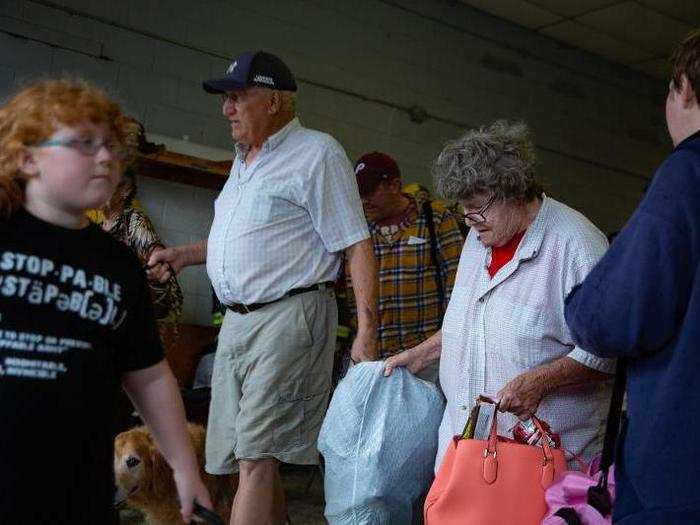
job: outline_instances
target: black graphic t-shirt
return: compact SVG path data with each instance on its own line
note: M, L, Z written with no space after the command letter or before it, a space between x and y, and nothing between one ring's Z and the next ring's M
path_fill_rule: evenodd
M93 225L81 230L69 230L45 222L21 210L8 221L0 221L0 523L37 524L113 523L113 433L116 402L123 372L146 368L162 360L163 354L153 316L148 285L138 260L128 249Z

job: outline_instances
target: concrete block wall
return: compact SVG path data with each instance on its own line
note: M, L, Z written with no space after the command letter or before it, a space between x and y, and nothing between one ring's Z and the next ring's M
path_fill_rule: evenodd
M634 208L649 177L670 147L663 122L664 83L556 42L450 0L196 0L53 0L3 0L0 4L0 99L28 79L68 73L82 76L108 89L153 135L177 151L206 154L217 159L230 157L231 141L218 99L201 91L200 80L223 73L231 56L248 49L262 48L283 56L297 76L299 85L299 112L304 124L333 134L344 146L352 161L367 150L382 150L396 157L406 180L431 184L429 166L445 142L470 127L489 123L497 118L523 119L531 126L539 152L538 172L551 195L579 209L606 232L618 230ZM168 244L190 242L207 234L215 192L144 178L141 182L141 199ZM208 323L210 293L202 268L186 270L180 278L186 293L186 320ZM411 122L407 108L421 106L429 117L422 123Z
M213 218L213 202L216 196L216 191L142 177L139 181L139 199L165 243L169 245L189 244L207 237L210 225ZM206 325L211 323L212 294L209 281L204 266L185 268L178 277L184 295L183 316L187 322Z

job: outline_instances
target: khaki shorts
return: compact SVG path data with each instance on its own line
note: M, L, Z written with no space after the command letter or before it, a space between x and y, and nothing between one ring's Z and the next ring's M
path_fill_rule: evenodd
M284 462L298 464L318 464L317 439L326 409L331 380L337 323L337 310L333 291L324 289L293 296L244 315L227 311L220 331L212 378L212 392L206 441L206 471L217 476L238 471L237 459L275 459Z

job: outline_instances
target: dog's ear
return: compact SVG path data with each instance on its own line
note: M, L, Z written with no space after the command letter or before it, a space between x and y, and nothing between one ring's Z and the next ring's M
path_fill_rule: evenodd
M149 436L148 448L147 452L148 456L148 462L150 465L150 478L151 492L155 498L160 500L167 499L176 494L176 490L172 470L165 460L152 438Z

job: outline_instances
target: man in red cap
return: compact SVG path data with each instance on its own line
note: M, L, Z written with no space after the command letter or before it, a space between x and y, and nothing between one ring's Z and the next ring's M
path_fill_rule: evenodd
M463 242L462 234L454 217L445 206L438 202L425 201L420 207L412 196L403 192L400 171L394 159L384 153L374 152L362 156L355 165L355 173L377 260L379 283L378 351L381 357L385 358L417 345L439 329L454 281ZM350 309L354 312L354 303L351 291L352 273L346 267L346 279ZM436 380L437 368L428 373L428 378Z

